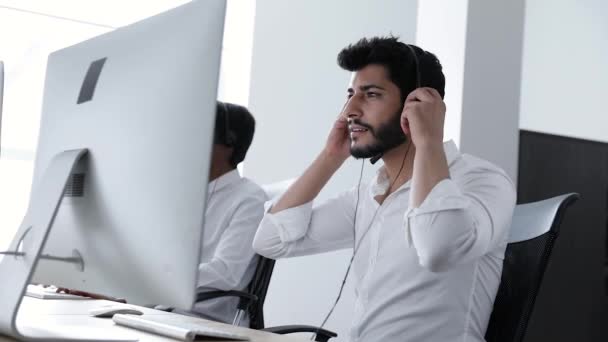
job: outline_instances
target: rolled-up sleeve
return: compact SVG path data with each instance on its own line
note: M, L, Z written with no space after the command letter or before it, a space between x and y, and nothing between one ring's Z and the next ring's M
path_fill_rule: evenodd
M407 244L415 248L420 265L434 272L445 271L456 265L473 261L494 249L506 244L516 198L513 184L505 174L495 171L482 170L478 172L472 172L457 182L450 179L445 179L437 184L418 208L410 208L405 212L404 225Z
M313 208L313 201L272 214L268 211L272 208L273 202L265 203L266 212L258 228L253 244L254 250L258 253L266 257L275 259L279 258L314 254L351 247L353 242L354 221L353 217L355 206L353 199L353 190L343 193Z

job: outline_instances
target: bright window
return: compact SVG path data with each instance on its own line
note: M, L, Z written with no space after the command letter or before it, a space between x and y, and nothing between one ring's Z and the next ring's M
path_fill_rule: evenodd
M33 164L38 135L46 61L49 53L188 2L184 0L154 0L131 2L115 0L93 1L71 0L0 0L0 59L5 63L5 85L4 104L1 127L0 154L0 251L7 248L25 213L28 204L33 170ZM248 98L255 1L228 0L218 98L222 100L247 105Z

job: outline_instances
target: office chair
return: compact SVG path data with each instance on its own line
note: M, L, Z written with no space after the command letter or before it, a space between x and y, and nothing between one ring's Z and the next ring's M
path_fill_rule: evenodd
M254 275L246 290L244 291L217 291L201 292L197 294L197 302L227 296L235 296L240 298L237 309L233 325L239 325L247 313L249 316L249 326L251 329L262 330L278 334L285 334L305 332L316 333L315 341L321 342L325 342L332 338L337 336L337 334L328 330L306 325L289 325L265 328L263 308L275 263L275 260L270 259L257 255L258 261Z
M263 305L265 301L266 295L274 267L275 261L258 255L257 257L257 265L252 279L244 291L233 290L227 291L218 290L214 291L198 292L196 302L217 298L231 296L240 298L237 306L237 310L232 325L240 325L245 315L249 314L249 327L253 329L264 329Z
M559 234L559 229L566 209L579 198L579 194L571 193L540 201L516 206L513 218L507 247L505 253L501 280L485 337L487 342L519 342L523 341L545 270L549 260L554 243Z
M237 312L233 321L233 325L239 325L247 313L249 316L249 327L253 329L262 330L278 334L286 334L304 332L308 332L316 334L315 341L321 342L325 342L334 337L338 334L328 330L306 325L289 325L265 328L263 308L275 264L275 260L270 259L257 255L257 265L253 277L245 291L210 291L197 293L197 302L222 297L229 296L240 297L237 307ZM280 182L264 185L263 188L268 198L275 198L284 192L295 179L289 179Z

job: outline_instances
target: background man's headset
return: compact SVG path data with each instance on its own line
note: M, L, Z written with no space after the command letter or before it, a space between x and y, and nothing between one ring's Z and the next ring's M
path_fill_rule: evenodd
M364 166L364 161L363 159L361 166L360 174L357 187L356 203L354 215L353 231L354 239L353 253L350 260L338 293L334 303L322 323L318 328L316 333L318 333L325 325L328 320L331 316L340 299L354 260L364 238L369 231L379 210L383 205L378 206L375 211L368 226L359 239L357 241L356 227L356 223L358 207L360 196L360 189ZM421 88L421 80L419 60L414 48L410 44L405 44L410 51L414 61L416 77L416 89ZM390 191L399 177L404 167L406 159L412 143L410 140L402 161L399 171L391 183L387 190L387 194ZM377 155L370 158L370 163L375 164L383 156L382 152ZM310 340L314 339L316 334L314 334ZM424 55L426 51L422 50Z
M223 116L224 124L224 132L223 137L218 139L216 142L224 145L228 147L234 147L237 141L236 135L230 128L230 122L229 118L228 105L224 102L217 102L222 104L222 110L218 111L219 116ZM214 194L218 183L219 182L219 178L215 180L212 190L207 199L207 205ZM220 119L219 117L215 119Z
M228 108L227 104L224 102L222 102L223 110L224 124L225 128L224 137L222 144L226 145L228 147L233 147L236 143L237 138L235 134L230 128L230 122Z

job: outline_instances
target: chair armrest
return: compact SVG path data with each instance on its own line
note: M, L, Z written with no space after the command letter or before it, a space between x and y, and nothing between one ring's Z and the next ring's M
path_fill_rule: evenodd
M216 298L225 297L231 296L240 298L238 309L243 310L247 310L248 306L252 303L258 300L258 297L255 295L241 291L233 290L228 291L224 291L218 290L218 291L199 292L197 295L196 302L199 302ZM160 305L149 305L148 307L156 309L161 311L172 312L175 308L170 306Z
M196 302L200 302L216 298L232 296L233 297L239 297L240 299L238 306L238 309L242 310L246 310L252 303L258 300L258 296L242 291L234 290L224 291L219 290L215 291L200 292L197 294Z
M216 291L201 292L197 293L197 297L196 302L198 302L216 298L231 296L236 297L247 299L253 301L258 301L258 296L243 291L239 291L235 290L225 291L218 290Z
M337 333L327 330L312 326L304 325L287 325L283 326L272 327L263 329L261 330L265 331L278 334L286 334L304 332L308 332L315 333L316 335L315 341L321 342L325 342L332 338L337 337Z

